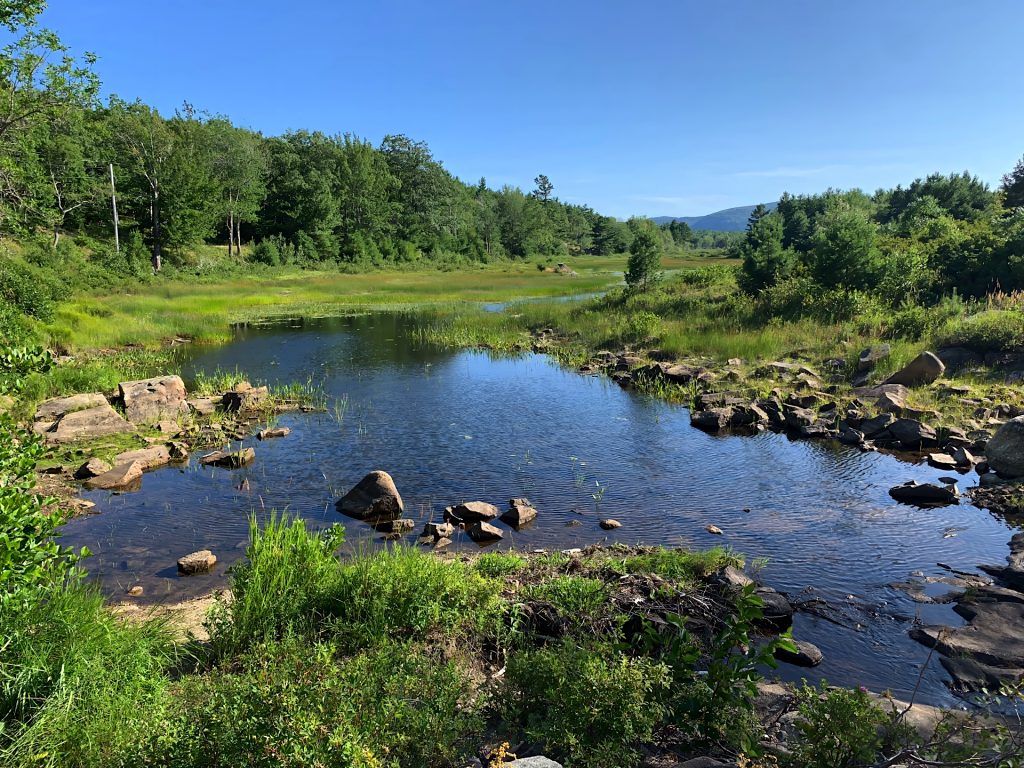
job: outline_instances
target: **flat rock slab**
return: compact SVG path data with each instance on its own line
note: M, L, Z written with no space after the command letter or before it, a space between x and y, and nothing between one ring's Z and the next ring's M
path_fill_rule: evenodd
M56 421L68 413L79 411L106 405L107 401L103 393L87 393L66 397L54 398L47 400L40 404L35 415L35 420Z
M137 460L127 463L121 464L102 474L91 478L85 481L85 487L91 489L116 491L137 490L140 486L144 467Z
M469 524L481 521L489 521L499 516L499 511L496 506L482 501L473 501L459 504L446 508L444 512L445 520L457 524L462 523Z
M915 481L911 481L902 485L893 487L889 491L889 495L898 502L923 507L945 506L960 503L955 487L937 485L929 483L920 484Z
M204 465L221 467L235 469L243 467L251 463L255 460L255 451L250 446L237 451L215 451L200 458L200 463Z
M384 471L377 470L368 474L336 503L336 507L341 513L360 520L390 520L401 518L404 512L404 503L390 474Z
M119 397L124 402L126 418L131 422L137 424L153 424L164 420L175 419L180 415L188 413L185 385L179 376L174 375L137 381L123 382L119 385Z
M156 445L146 448L128 451L117 455L114 460L115 466L136 461L142 465L143 471L147 471L170 463L171 455L168 447L161 445Z
M1013 602L993 602L995 603L959 604L955 610L971 622L964 627L925 626L916 628L910 633L913 638L949 657L970 659L984 665L1006 669L1024 669L1024 634L1020 629L1024 624L1024 604Z
M209 550L201 550L184 556L177 560L177 568L180 575L186 576L209 572L213 568L217 561L217 557Z
M113 467L107 462L98 458L90 458L77 469L74 475L75 479L84 480L98 476L110 471Z
M284 437L290 434L290 428L286 427L276 427L278 428L273 428L261 430L257 433L257 438L261 440Z
M209 416L215 413L218 407L222 405L223 401L223 396L209 396L207 397L197 397L189 399L186 401L189 408L195 413L201 416Z
M135 431L135 427L114 410L105 400L102 405L66 414L48 431L43 434L48 441L58 443L67 443Z

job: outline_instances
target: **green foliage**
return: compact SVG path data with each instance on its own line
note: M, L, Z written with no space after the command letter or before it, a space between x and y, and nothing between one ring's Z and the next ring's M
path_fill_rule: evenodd
M581 648L570 641L555 646L521 653L509 659L503 688L500 697L503 713L508 722L521 725L527 738L542 743L547 753L563 759L567 767L584 766L588 768L627 768L640 762L638 745L651 739L654 729L665 712L660 702L668 688L669 678L665 666L645 657L628 658L604 646Z
M524 589L523 598L546 602L555 607L561 619L577 630L584 630L606 610L609 598L608 590L601 580L577 576L559 576Z
M794 269L795 259L793 252L783 248L783 221L780 214L765 214L752 220L746 238L739 251L743 261L739 283L746 292L753 294L764 288L769 287L788 277Z
M1008 208L1024 207L1024 156L1015 164L1014 168L1003 177L1001 189L1004 195L1004 205Z
M853 768L873 763L882 745L882 728L888 722L885 713L873 703L864 689L854 690L830 687L822 680L820 688L805 684L796 692L799 719L795 722L800 737L793 746L792 755L787 762L795 768Z
M258 242L252 250L250 257L252 261L270 266L277 266L281 264L281 251L276 237L269 237Z
M962 346L981 351L1009 351L1021 349L1024 345L1024 313L1017 308L1007 310L988 310L948 324L940 336L940 344L951 346Z
M679 283L697 288L708 288L714 286L723 286L727 287L736 284L736 272L734 268L718 264L714 264L684 271L678 277Z
M522 569L526 564L526 560L522 557L513 553L494 552L481 554L476 560L473 566L476 571L483 576L490 578L502 578Z
M672 581L692 584L720 570L729 564L738 567L742 566L742 559L728 550L720 547L702 551L689 551L678 549L659 548L642 554L631 555L623 559L618 566L626 573L645 573L656 574Z
M627 318L627 335L631 340L642 343L657 338L661 322L660 318L652 312L644 311L631 313Z
M876 225L862 212L841 203L829 207L816 219L810 265L811 273L818 284L827 288L860 289L869 289L875 286L879 278L882 261L875 242Z
M43 374L49 371L53 365L52 355L41 347L0 347L0 395L19 393L25 388L27 378L30 374L37 373Z
M46 279L40 275L38 270L17 261L0 257L0 301L18 309L25 314L43 320L51 320L54 312L54 296Z
M626 283L630 290L644 292L659 280L658 268L661 260L660 244L655 236L655 227L645 220L632 219L629 224L633 234L633 239L629 247L630 255L625 276Z

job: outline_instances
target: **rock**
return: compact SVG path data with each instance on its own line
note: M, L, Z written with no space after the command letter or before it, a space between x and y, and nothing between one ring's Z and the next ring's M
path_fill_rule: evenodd
M476 522L492 520L500 515L497 506L481 501L472 501L463 503L446 508L444 515L446 521L456 524L462 523L469 524Z
M150 447L136 450L127 451L117 455L114 460L114 464L123 464L138 461L142 466L144 472L154 468L168 464L171 460L170 450L165 445L155 445Z
M225 393L223 397L223 404L226 411L239 412L251 411L259 407L269 396L269 389L265 386L240 389L236 388Z
M941 506L960 503L955 487L941 486L929 483L920 484L913 480L902 485L893 487L889 491L889 495L898 502L922 507Z
M179 416L188 412L185 385L178 375L136 381L122 382L119 386L119 398L125 406L125 414L128 421L134 424L153 424L165 419L175 419Z
M217 561L217 557L209 550L202 550L188 554L177 560L177 568L179 575L187 576L209 572L213 568Z
M73 498L68 500L69 505L74 508L75 513L85 513L95 508L95 503L85 499L77 498Z
M762 618L759 623L779 631L783 631L791 626L794 613L793 607L785 597L769 587L760 587L754 592L762 601Z
M130 596L137 597L143 595L144 591L143 586L139 585L133 585L125 592Z
M85 487L91 489L117 491L136 490L140 485L143 472L143 467L137 460L129 463L120 465L102 474L85 481Z
M940 377L945 370L945 365L934 353L926 351L920 354L902 369L885 380L884 384L901 384L907 386L915 386L931 383Z
M184 462L188 460L190 453L186 443L178 441L172 441L166 444L173 462Z
M504 764L504 768L562 768L562 765L544 756L535 756L533 757L520 758Z
M1006 478L1017 478L1024 477L1024 416L1019 416L1009 420L999 428L995 434L988 442L985 448L985 456L991 470Z
M730 422L734 415L734 409L731 407L724 407L720 408L713 408L703 411L691 411L690 415L691 421L691 425L706 432L717 432L725 428Z
M241 468L251 463L255 460L255 450L251 447L246 447L236 451L215 451L200 458L200 463L204 465L209 465L233 469Z
M341 513L360 520L371 519L396 519L401 517L404 511L404 504L392 477L386 472L377 470L370 473L337 502L336 507Z
M717 573L714 579L718 582L737 589L741 589L755 583L747 574L733 566L727 566Z
M706 532L715 535L723 535L723 531L719 527L712 524L710 524L705 527Z
M976 458L965 446L959 446L954 452L952 457L958 467L973 467L977 462Z
M508 525L514 528L519 528L535 520L538 514L537 510L531 505L528 499L522 498L512 498L509 502L509 509L501 515L500 519Z
M889 425L887 431L894 439L899 440L903 447L917 449L936 443L936 433L934 429L914 419L901 418Z
M126 433L134 431L134 426L119 415L110 405L105 402L102 405L65 414L44 436L49 442L66 443L106 436ZM46 422L36 422L41 424Z
M451 523L443 522L441 523L429 522L424 525L423 537L429 537L435 540L446 537L454 536L455 528Z
M696 379L704 370L685 365L672 365L670 366L661 367L662 375L664 378L674 383L686 384Z
M997 691L1005 684L1011 684L1019 682L1024 676L1024 668L1002 668L981 663L971 658L950 657L941 657L940 662L953 679L953 689L960 691L979 691L984 690Z
M503 538L503 532L495 526L480 520L467 529L467 534L472 541L480 543L496 541Z
M622 524L618 520L609 518L599 520L599 525L602 529L607 530L612 530L617 529L622 527Z
M193 398L187 400L187 404L193 412L201 416L211 416L223 402L223 396L217 397L206 396Z
M415 520L405 518L401 518L385 522L381 524L381 530L392 533L402 533L413 530L415 526Z
M932 466L941 469L954 469L958 464L954 457L943 453L932 453L928 455L927 461Z
M76 470L74 477L81 480L92 478L104 474L112 469L112 466L104 460L94 457L89 459Z
M1024 669L1024 636L1019 629L1024 623L1024 603L1003 601L988 603L959 603L954 610L970 623L961 627L922 626L911 629L911 637L949 657L970 659L983 665L1014 671Z
M865 372L873 370L878 362L885 359L889 356L891 348L887 342L864 349L860 354L857 365L857 372Z
M785 423L788 428L795 430L799 430L803 427L812 425L817 419L817 414L812 410L796 406L786 405L784 408L784 413Z
M775 658L790 664L803 667L814 667L820 664L823 659L823 653L814 645L807 641L793 641L796 647L796 651L780 648L776 649L774 653Z
M177 421L164 420L156 424L156 429L167 436L172 437L178 435L182 430L182 428Z
M451 538L447 537L442 537L435 540L433 548L436 550L443 549L449 546L453 543Z
M838 438L840 442L849 445L859 445L864 443L865 439L864 433L847 426L845 429L841 429Z
M963 347L948 347L938 349L935 354L948 370L952 372L972 366L981 365L984 360L982 355L970 349Z
M257 438L261 440L284 437L290 434L290 428L286 427L275 427L277 428L264 429L257 432Z
M69 413L107 405L107 401L103 393L87 393L67 397L53 398L45 401L39 405L34 417L36 421L55 421Z
M870 419L863 420L858 428L862 431L866 438L871 439L882 433L896 420L892 414L885 413Z

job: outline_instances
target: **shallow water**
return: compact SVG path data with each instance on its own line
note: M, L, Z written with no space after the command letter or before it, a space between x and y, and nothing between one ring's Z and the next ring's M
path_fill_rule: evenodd
M71 521L64 529L64 544L91 548L90 571L111 596L142 583L146 600L181 599L226 584L225 568L244 555L249 513L286 509L318 525L343 522L351 548L378 541L373 529L336 513L334 501L371 469L386 469L395 477L410 516L420 521L438 518L446 505L475 498L502 505L509 497L527 495L542 513L534 525L522 532L508 532L502 546L563 549L606 540L704 548L724 543L751 558L767 558L758 578L797 599L816 597L828 601L831 621L799 613L794 634L822 648L826 661L813 671L781 666L783 675L891 690L906 697L914 687L928 650L906 637L912 620L960 624L950 606L920 605L889 585L918 573L945 575L938 563L973 573L978 563L1004 561L1010 531L1003 522L970 505L923 510L894 503L887 488L910 479L933 480L947 472L829 443L792 440L777 434L714 437L690 427L687 409L620 389L604 377L587 377L562 369L540 354L498 359L476 351L452 352L416 346L404 329L411 316L376 314L243 328L232 345L197 350L185 373L239 368L269 384L313 380L328 394L328 413L283 415L278 422L293 429L289 437L256 444L257 462L237 472L191 464L148 473L139 492L120 495L88 491L100 514ZM215 574L177 578L174 561L184 553L209 547L220 557ZM950 702L944 672L934 658L920 683L919 701ZM609 533L596 524L604 515L618 518L624 527ZM705 532L708 523L723 529L722 537Z

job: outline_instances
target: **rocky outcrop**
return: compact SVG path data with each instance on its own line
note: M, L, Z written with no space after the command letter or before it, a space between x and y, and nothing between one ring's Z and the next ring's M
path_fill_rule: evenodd
M886 379L883 383L888 384L900 384L910 387L932 383L942 375L945 370L945 365L934 353L926 351L920 354L902 369Z
M509 508L501 515L500 519L509 526L517 529L530 523L537 518L538 513L529 500L525 498L512 498L509 502Z
M174 375L137 381L122 382L119 386L119 399L124 403L126 419L134 424L154 424L166 419L174 419L188 413L185 385L179 376Z
M889 491L889 495L898 502L921 507L929 507L950 505L959 503L958 494L954 486L942 486L930 483L918 483L912 480L902 485L893 487Z
M481 521L489 521L499 517L499 511L496 506L482 501L471 501L449 507L444 510L444 519L456 525L463 524L470 524Z
M336 507L340 513L362 520L380 520L401 518L404 512L404 504L392 477L387 472L378 470L368 474L354 487L337 502Z
M134 431L134 426L124 419L105 401L102 405L82 410L67 413L42 433L47 441L61 444L74 442L117 434L122 434Z
M100 393L86 393L67 397L53 398L45 401L39 405L35 414L35 421L41 421L53 423L69 413L107 405L107 401L104 395Z
M1024 416L1019 416L1011 419L1001 426L985 447L985 456L990 468L1001 476L1007 478L1019 478L1024 477Z
M85 488L96 490L123 491L137 490L140 486L144 467L137 461L127 463L116 466L112 469L100 475L91 478L85 481Z
M208 572L213 569L217 561L217 557L209 550L202 550L188 554L182 557L177 560L177 568L179 575L185 576L189 576Z
M155 445L146 448L128 451L118 454L113 461L117 465L134 462L139 462L144 472L170 463L171 459L170 451L166 445Z

